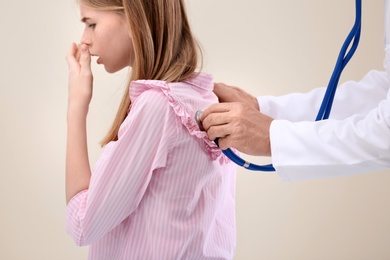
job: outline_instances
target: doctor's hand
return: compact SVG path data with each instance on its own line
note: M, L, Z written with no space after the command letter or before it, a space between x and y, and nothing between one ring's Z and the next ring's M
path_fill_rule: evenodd
M68 112L72 111L83 116L87 115L89 106L92 96L93 75L91 69L91 56L89 52L88 46L85 44L77 45L73 43L66 57L69 69L68 102Z
M229 102L240 102L244 103L253 108L259 110L259 105L257 99L253 96L241 89L237 87L231 86L229 86L223 83L215 83L214 86L214 93L218 96L219 100L220 103Z
M273 119L259 112L259 110L248 104L240 102L234 102L230 103L220 103L214 104L207 108L202 114L200 118L204 128L207 133L210 140L214 140L219 137L219 145L222 150L229 148L234 148L248 155L267 156L271 156L270 139L269 132L271 123Z

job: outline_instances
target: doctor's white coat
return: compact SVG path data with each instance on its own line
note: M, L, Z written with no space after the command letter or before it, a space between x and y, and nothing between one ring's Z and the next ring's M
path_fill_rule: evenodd
M314 122L324 94L325 88L320 88L304 94L295 93L280 97L266 96L257 97L262 112L276 119L272 122L270 130L272 158L272 162L279 176L284 180L300 180L331 177L382 170L390 168L390 2L385 0L385 19L386 37L384 71L371 71L359 82L349 81L339 86L334 101L332 111L328 120Z

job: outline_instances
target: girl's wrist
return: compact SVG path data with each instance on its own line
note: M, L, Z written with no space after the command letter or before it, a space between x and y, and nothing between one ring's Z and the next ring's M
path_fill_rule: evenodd
M71 118L77 118L86 119L89 110L89 106L78 103L69 102L68 104L68 108L67 113L68 119Z

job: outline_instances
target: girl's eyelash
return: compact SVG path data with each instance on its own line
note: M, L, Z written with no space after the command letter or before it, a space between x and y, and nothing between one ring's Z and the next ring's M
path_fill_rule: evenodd
M94 27L95 29L96 24L89 24L88 27L93 29Z

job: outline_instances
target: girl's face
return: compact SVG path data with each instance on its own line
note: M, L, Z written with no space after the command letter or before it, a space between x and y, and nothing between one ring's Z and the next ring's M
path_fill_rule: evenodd
M112 73L116 72L128 66L132 66L134 59L134 51L131 37L131 33L124 13L118 13L111 11L102 11L82 4L80 5L81 21L86 25L82 36L81 43L87 44L89 46L89 50L92 56L98 56L97 63L99 64L103 64L107 72Z

